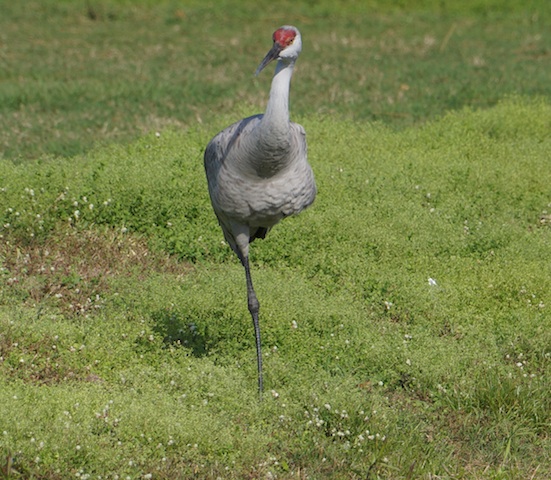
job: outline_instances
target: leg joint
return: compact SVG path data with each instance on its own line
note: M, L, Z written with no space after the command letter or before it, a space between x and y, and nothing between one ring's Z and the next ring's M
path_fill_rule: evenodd
M250 313L253 314L258 314L259 312L260 307L259 302L255 294L253 292L252 296L250 293L248 296L248 308Z

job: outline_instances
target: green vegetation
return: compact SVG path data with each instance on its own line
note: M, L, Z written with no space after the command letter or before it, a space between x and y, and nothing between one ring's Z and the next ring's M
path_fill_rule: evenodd
M408 126L465 106L486 107L496 104L505 94L551 95L549 52L551 48L551 5L543 0L466 0L459 2L432 0L398 1L282 1L188 0L184 2L140 0L27 0L18 2L0 1L0 156L25 160L45 154L71 156L98 144L125 141L169 127L179 128L204 123L211 132L224 127L219 111L233 115L256 113L264 108L270 78L269 71L254 81L254 71L270 45L270 34L277 26L287 23L299 25L304 38L304 47L293 83L292 108L294 116L309 117L316 113L365 121L379 120L396 127Z
M0 60L1 138L4 158L0 162L0 478L140 478L298 478L427 478L543 479L551 477L551 262L551 109L549 89L551 34L544 28L551 6L469 0L450 10L443 2L420 1L406 7L367 3L371 13L365 16L355 2L249 5L245 2L194 3L112 2L0 2ZM235 119L263 108L270 75L252 81L249 76L269 45L269 32L282 23L295 23L304 31L305 49L291 92L294 118L305 126L320 194L313 207L298 217L288 219L252 247L253 274L262 309L266 396L258 403L254 344L242 269L226 245L210 208L202 164L203 148L214 133ZM281 6L296 12L287 20Z

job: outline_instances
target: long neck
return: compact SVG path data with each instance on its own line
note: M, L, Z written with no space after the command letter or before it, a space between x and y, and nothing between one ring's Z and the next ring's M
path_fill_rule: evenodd
M290 154L292 150L290 130L289 109L289 91L294 62L286 62L279 59L272 82L269 99L265 113L256 127L253 134L247 140L246 149L249 153L241 156L238 161L245 173L253 173L258 177L268 178L285 168L293 158Z
M278 60L271 86L270 94L266 110L260 125L260 132L262 140L271 146L284 146L284 144L289 142L289 130L290 126L289 113L289 96L290 84L294 66L294 62L287 62L282 60Z

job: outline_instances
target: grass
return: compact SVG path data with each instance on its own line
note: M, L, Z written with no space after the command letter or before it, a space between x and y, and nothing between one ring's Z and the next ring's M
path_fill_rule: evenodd
M248 83L239 73L259 52L252 39L239 53L223 40L261 7L225 2L215 15L207 4L42 2L25 11L18 5L2 6L14 23L2 28L2 62L11 62L0 84L2 103L4 158L0 163L0 478L284 478L426 478L543 479L551 476L550 437L551 341L550 200L551 109L547 80L549 35L543 27L547 8L471 1L454 8L423 1L408 7L373 5L373 16L359 15L353 2L316 4L308 21L306 3L295 7L307 41L292 93L294 117L305 126L320 195L311 210L287 220L252 247L253 274L261 305L266 391L264 402L257 402L254 339L246 305L243 270L225 244L210 208L202 167L203 147L219 128L263 105L270 76ZM257 39L281 22L274 7L267 7L238 38ZM369 88L359 80L379 62L380 83ZM189 101L176 101L168 93L180 90L184 70ZM64 56L34 49L56 39ZM116 128L100 133L102 118L116 116ZM98 61L82 53L93 37ZM34 30L30 43L6 41ZM64 61L80 74L71 76L57 68ZM477 54L488 63L464 69ZM130 83L129 71L144 75ZM186 51L185 65L177 59Z
M321 195L312 210L279 226L268 240L254 245L255 278L262 304L267 400L257 404L253 338L246 310L242 270L223 244L202 188L199 145L203 144L204 129L184 135L170 131L146 137L131 146L98 149L83 157L3 166L3 201L20 219L4 229L1 348L3 449L13 476L63 477L67 473L107 477L128 476L231 478L277 476L283 478L390 478L439 476L450 478L545 478L550 471L549 447L550 273L545 260L549 246L548 197L551 107L545 100L511 99L488 111L458 111L426 125L397 132L380 125L305 119ZM167 190L172 202L197 213L187 218L180 210L156 223L148 216L162 211ZM139 158L147 169L140 175L129 176ZM63 243L64 257L49 242L50 235ZM164 256L163 250L183 259L178 262ZM76 201L83 214L70 215ZM51 222L60 230L43 232ZM136 235L149 239L151 250Z
M486 107L494 105L506 94L549 95L551 36L548 28L551 12L546 2L468 0L464 2L371 2L360 7L356 2L223 2L187 1L183 3L111 0L35 1L0 3L3 13L0 19L0 155L21 161L46 155L72 156L83 152L98 144L128 141L167 127L184 128L198 123L223 128L219 111L235 114L244 107L247 115L263 110L270 79L268 74L253 79L254 70L270 46L270 34L279 24L290 23L300 26L305 42L293 85L292 106L293 115L310 116L316 113L363 121L382 121L396 128L411 126L464 106Z

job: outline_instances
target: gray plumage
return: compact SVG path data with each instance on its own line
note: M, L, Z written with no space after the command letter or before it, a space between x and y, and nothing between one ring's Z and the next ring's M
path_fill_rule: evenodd
M263 390L262 361L259 320L259 304L252 283L249 265L249 244L256 238L264 238L271 228L285 217L298 213L310 205L315 200L316 188L313 173L307 159L306 135L303 126L290 122L288 103L290 83L295 62L302 48L300 32L294 27L284 25L273 33L273 46L257 69L257 74L271 61L277 59L277 64L271 87L266 113L243 119L228 127L214 137L207 146L204 157L204 163L212 205L226 240L239 258L245 269L249 310L251 314L255 331L257 355L259 392Z

